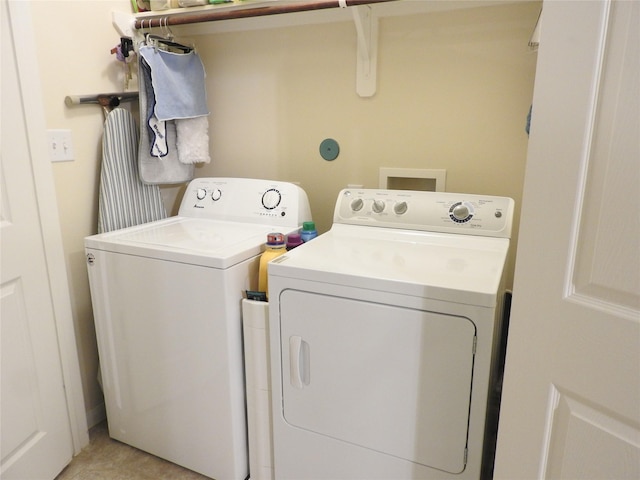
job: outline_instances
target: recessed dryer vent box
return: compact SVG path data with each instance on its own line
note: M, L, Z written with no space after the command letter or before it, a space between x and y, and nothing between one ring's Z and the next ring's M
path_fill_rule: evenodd
M399 168L388 168L382 167L379 171L379 188L385 189L400 190L434 191L441 192L445 191L446 173L446 169L421 169Z

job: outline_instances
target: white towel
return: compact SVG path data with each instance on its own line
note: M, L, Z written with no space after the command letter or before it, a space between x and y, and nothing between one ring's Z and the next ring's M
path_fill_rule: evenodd
M184 164L205 163L210 163L208 125L208 120L205 116L186 119L181 119L175 120L177 135L177 148L179 161Z

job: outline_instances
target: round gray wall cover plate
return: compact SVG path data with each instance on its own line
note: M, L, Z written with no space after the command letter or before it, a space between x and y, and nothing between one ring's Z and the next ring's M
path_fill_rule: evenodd
M319 149L322 158L328 161L331 161L338 157L340 149L338 143L334 139L328 138L321 142Z

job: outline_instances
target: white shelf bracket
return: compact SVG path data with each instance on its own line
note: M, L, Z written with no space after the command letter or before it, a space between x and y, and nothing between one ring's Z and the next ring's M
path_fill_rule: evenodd
M120 36L125 37L133 38L134 32L135 17L131 14L118 11L112 11L112 24L117 31Z
M118 33L120 37L127 37L133 40L134 49L137 53L140 44L144 38L144 30L135 28L136 18L134 14L117 11L112 11L112 25Z
M376 93L377 77L378 23L378 18L374 13L370 6L366 5L352 7L352 11L357 35L357 57L356 90L361 97L371 97Z

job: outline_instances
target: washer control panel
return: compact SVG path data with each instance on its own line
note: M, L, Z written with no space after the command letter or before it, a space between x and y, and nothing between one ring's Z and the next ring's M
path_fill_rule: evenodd
M510 238L512 225L514 202L511 198L503 197L456 193L374 189L346 189L341 191L338 197L334 213L334 223L451 233L457 233Z
M292 227L300 226L304 221L312 220L307 194L297 185L290 183L256 179L234 178L215 178L205 177L192 180L186 188L179 211L180 216L256 223L271 224L275 226Z

